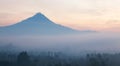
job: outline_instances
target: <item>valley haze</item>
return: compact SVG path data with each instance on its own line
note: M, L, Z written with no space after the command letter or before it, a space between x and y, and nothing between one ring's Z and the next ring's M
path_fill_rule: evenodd
M104 33L91 30L85 30L80 31L72 29L68 27L63 26L55 23L48 19L47 17L40 13L36 13L35 15L18 23L9 26L1 27L0 28L0 46L3 47L7 46L8 45L12 45L19 48L19 50L38 51L53 51L57 52L72 53L77 53L77 54L81 52L87 53L88 52L109 52L111 53L118 52L120 51L119 47L120 49L120 35L116 33Z

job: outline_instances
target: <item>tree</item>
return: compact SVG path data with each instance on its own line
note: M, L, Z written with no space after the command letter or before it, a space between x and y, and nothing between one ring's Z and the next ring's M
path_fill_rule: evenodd
M90 54L87 55L88 61L89 66L107 66L107 62L105 60L102 56L101 54L95 54L89 55Z
M17 57L17 62L18 66L29 66L30 64L30 58L27 53L28 52L21 52Z

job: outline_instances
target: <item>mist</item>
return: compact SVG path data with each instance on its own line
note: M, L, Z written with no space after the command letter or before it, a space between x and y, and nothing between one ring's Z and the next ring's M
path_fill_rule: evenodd
M119 47L120 49L120 35L116 33L87 33L89 34L85 34L69 35L64 35L52 36L54 35L48 36L36 36L38 35L34 36L14 36L0 37L0 46L2 47L7 45L7 46L11 45L15 47L13 48L17 47L17 50L19 47L19 50L26 51L51 51L56 52L73 53L78 53L82 52L86 53L95 52L102 52L113 53L118 52L120 51ZM5 47L4 49L6 49Z

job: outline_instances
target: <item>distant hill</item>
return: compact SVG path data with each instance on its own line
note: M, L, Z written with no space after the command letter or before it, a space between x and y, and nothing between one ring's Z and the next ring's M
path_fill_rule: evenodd
M51 35L66 34L74 34L78 33L76 34L83 32L95 32L93 31L80 31L69 28L55 23L48 19L47 17L40 13L36 13L35 15L18 23L8 26L4 27L0 27L0 35L3 35L1 36L6 35L6 36L13 35Z

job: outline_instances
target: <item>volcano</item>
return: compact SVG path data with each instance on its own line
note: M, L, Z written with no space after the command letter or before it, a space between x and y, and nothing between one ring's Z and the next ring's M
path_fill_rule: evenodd
M66 34L74 34L82 32L82 31L75 30L68 27L63 26L55 23L53 22L44 15L41 13L36 13L35 15L22 21L12 25L3 27L0 27L0 34L1 36L6 35L4 36L15 35L51 35Z

